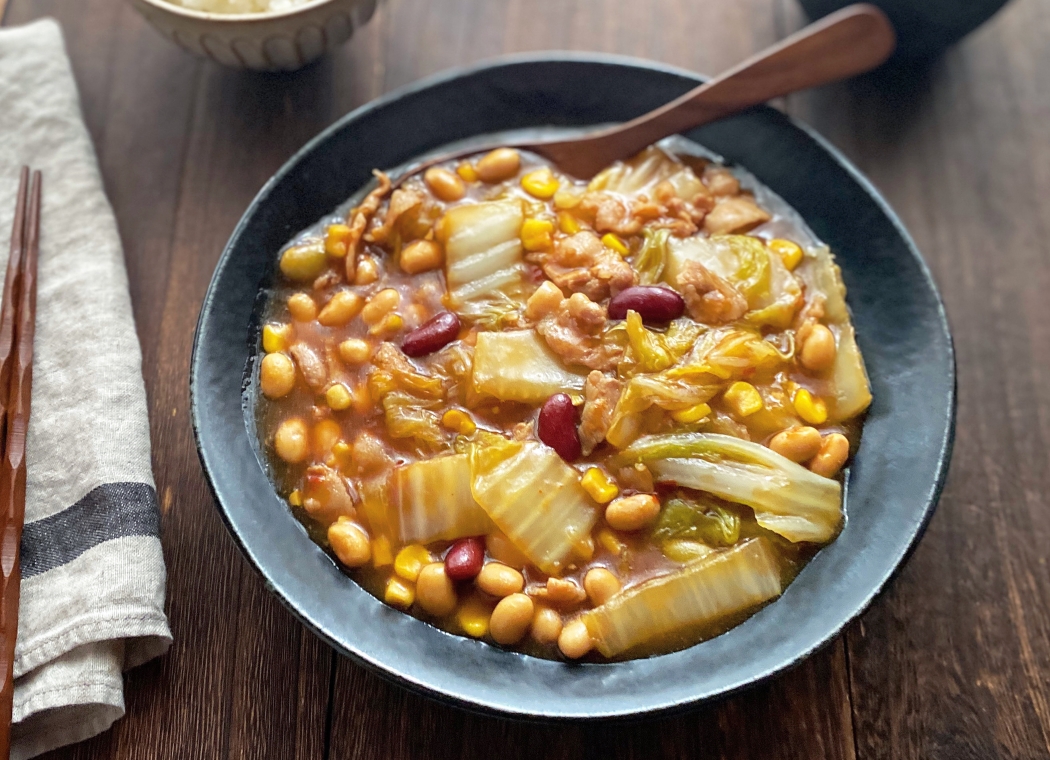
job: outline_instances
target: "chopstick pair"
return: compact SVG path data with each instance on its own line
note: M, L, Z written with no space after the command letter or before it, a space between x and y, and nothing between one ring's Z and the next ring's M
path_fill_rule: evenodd
M13 664L17 633L20 590L20 543L24 521L26 482L25 444L30 412L33 348L35 325L37 266L41 203L41 172L33 172L31 182L29 167L22 168L11 241L10 254L0 307L0 475L0 680L0 759L10 756L14 683Z

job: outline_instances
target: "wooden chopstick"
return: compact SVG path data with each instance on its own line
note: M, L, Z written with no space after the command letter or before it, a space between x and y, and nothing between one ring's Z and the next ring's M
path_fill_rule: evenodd
M30 411L33 347L35 328L36 288L42 178L39 171L33 173L30 184L28 168L23 167L21 175L8 266L0 309L0 442L3 451L0 461L0 680L0 758L9 758L10 751L14 684L13 663L17 633L20 590L20 543L24 521L26 480L25 444Z

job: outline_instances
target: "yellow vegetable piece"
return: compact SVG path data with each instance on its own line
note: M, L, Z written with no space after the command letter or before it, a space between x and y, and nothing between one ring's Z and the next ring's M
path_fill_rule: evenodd
M804 421L812 425L817 425L822 424L827 421L828 414L826 404L820 398L814 398L808 389L801 388L794 394L793 403L795 410Z
M392 564L394 559L389 539L382 535L375 538L372 543L372 554L374 567L378 568Z
M747 382L739 381L734 383L724 392L723 399L738 416L746 417L763 409L764 405L762 398L754 386Z
M568 235L575 234L581 230L581 226L575 217L570 213L566 211L561 211L558 215L559 230Z
M780 256L786 268L790 271L794 269L801 261L803 257L803 252L801 247L792 241L778 238L770 240L767 244L772 251Z
M706 417L711 413L711 409L709 405L705 403L700 403L696 405L679 411L673 412L671 416L675 421L686 424L694 423Z
M585 473L581 479L581 484L590 496L599 504L607 503L617 496L619 492L617 485L609 479L607 475L599 468L591 467Z
M432 557L425 547L418 544L412 544L400 549L394 561L394 569L396 574L406 580L415 582L424 566L432 562Z
M467 635L476 638L481 638L488 633L492 609L490 605L478 597L471 597L464 601L456 613L457 622Z
M331 409L335 411L342 411L347 409L353 404L353 396L347 387L342 383L336 383L329 387L325 393L326 402Z
M629 250L625 242L613 233L607 233L600 239L605 246L614 250L622 256L626 256L629 254Z
M522 177L521 182L522 188L531 195L542 200L547 200L552 198L559 188L560 184L548 168L542 168L529 173Z
M573 554L584 562L590 561L593 557L595 550L595 544L590 534L573 546Z
M335 460L336 465L340 468L348 468L352 463L352 449L350 445L343 441L338 441L332 448L332 454Z
M406 609L412 605L415 599L415 589L413 584L407 582L401 578L396 576L390 578L387 582L384 594L384 599L387 603L400 608Z
M477 182L479 178L476 169L470 164L465 162L458 165L455 172L466 182Z
M303 501L301 492L297 488L289 494L288 499L289 504L297 507L302 506Z
M328 255L336 258L341 258L345 257L348 251L348 245L351 234L351 228L344 224L335 224L327 227L324 242L326 251Z
M579 205L582 200L582 193L576 193L570 190L560 189L554 195L553 200L555 207L560 210L573 208Z
M402 329L404 325L404 321L402 316L396 313L392 313L386 315L369 329L369 334L374 336L383 335L390 335Z
M528 251L540 251L549 249L552 244L553 223L547 220L534 218L524 220L521 230L521 239L524 249Z
M275 353L285 351L289 346L292 334L292 326L289 324L268 324L263 327L262 336L262 342L264 351L268 353Z
M602 529L597 535L598 542L610 553L618 556L622 554L626 546L613 532L608 529Z
M470 415L460 410L452 409L445 412L442 418L442 425L446 428L462 435L469 435L476 431L477 426Z

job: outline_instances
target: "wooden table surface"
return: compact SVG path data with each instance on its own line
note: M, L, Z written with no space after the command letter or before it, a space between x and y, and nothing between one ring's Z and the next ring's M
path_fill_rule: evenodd
M266 179L306 140L351 108L432 72L503 53L552 48L605 51L646 57L713 74L805 23L793 0L390 0L340 54L294 75L261 75L231 71L191 57L158 36L127 4L116 0L10 0L8 26L51 14L62 22L88 124L122 235L144 359L168 577L168 610L176 641L168 655L127 675L127 717L96 739L48 756L55 758L579 758L1050 758L1050 384L1050 2L1016 0L986 26L927 68L790 97L780 106L819 129L866 172L900 214L935 272L953 325L959 362L959 430L947 489L923 541L895 582L844 635L795 670L733 699L670 719L627 725L543 728L470 715L409 694L331 652L284 610L238 553L215 511L196 456L189 421L187 381L191 341L201 300L218 256L242 211Z

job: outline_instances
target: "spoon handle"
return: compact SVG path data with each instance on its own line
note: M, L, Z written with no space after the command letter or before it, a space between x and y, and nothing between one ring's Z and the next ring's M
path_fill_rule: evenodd
M589 177L615 160L630 157L647 146L669 135L686 131L782 95L846 78L871 70L885 61L895 48L895 36L892 26L882 11L870 4L858 3L829 15L673 101L626 123L567 141L535 144L528 147L552 160L562 169L579 177Z

